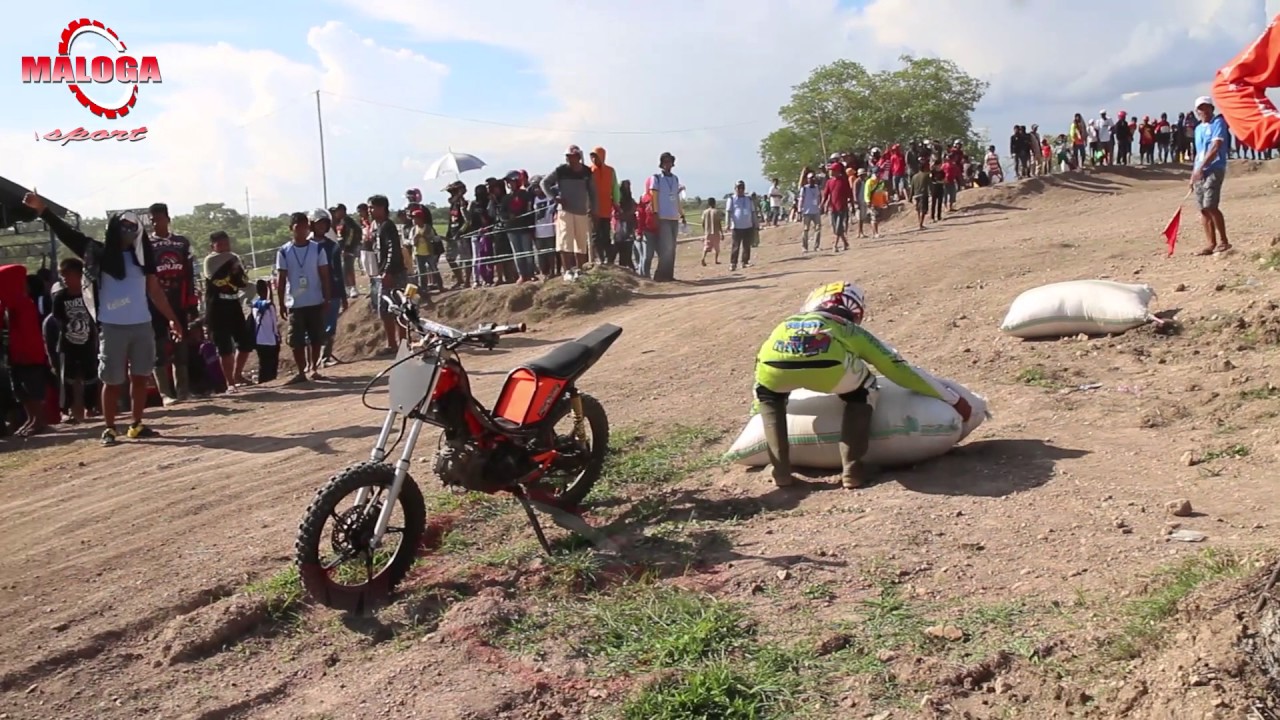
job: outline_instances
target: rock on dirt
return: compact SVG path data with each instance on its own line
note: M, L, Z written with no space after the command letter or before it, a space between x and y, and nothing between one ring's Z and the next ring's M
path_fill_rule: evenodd
M1195 453L1189 450L1183 453L1180 458L1180 464L1184 466L1190 467L1198 464L1198 459Z
M264 622L267 617L267 603L263 598L244 595L238 595L200 608L171 620L160 634L160 657L163 662L170 665L199 660L212 655L241 638Z
M946 624L939 624L927 628L923 631L928 636L953 642L957 642L964 639L964 631L954 625Z
M1174 531L1168 536L1170 540L1181 542L1197 543L1205 541L1208 538L1207 534L1192 530L1180 529Z
M1169 500L1166 504L1166 509L1169 514L1176 517L1188 517L1192 516L1194 512L1191 502L1186 499Z

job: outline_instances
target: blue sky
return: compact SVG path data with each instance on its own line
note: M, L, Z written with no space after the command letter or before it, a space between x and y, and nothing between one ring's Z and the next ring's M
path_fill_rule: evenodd
M375 191L397 197L414 185L430 197L452 178L423 180L425 165L451 147L488 159L492 171L463 176L470 185L518 166L541 173L554 167L567 144L604 145L621 175L641 181L664 149L678 156L677 170L693 195L726 192L739 177L760 188L758 141L776 126L776 109L812 67L842 57L885 68L902 52L949 57L993 86L975 121L990 129L998 147L1014 122L1062 128L1072 112L1127 109L1132 113L1175 112L1203 91L1213 72L1259 32L1279 0L1169 0L1155 19L1140 6L1093 0L1071 2L1074 11L1109 18L1084 36L1063 32L1062 3L987 0L982 16L946 0L780 0L756 4L717 0L652 0L644 5L556 0L498 6L423 0L333 0L326 2L159 3L127 0L73 4L52 14L24 4L8 9L5 46L5 97L15 98L0 119L0 150L6 175L90 214L162 199L181 209L208 200L241 206L248 187L256 212L283 212L321 204L313 90L323 88L330 201L355 202ZM134 53L157 55L165 83L141 89L135 114L113 124L93 118L63 88L26 86L19 83L19 56L53 52L65 22L77 17L98 18L115 29ZM89 129L148 126L149 139L138 143L78 143L65 147L35 141L33 133L82 125ZM437 116L366 104L357 98L430 111ZM98 88L92 97L108 101L120 90ZM948 33L921 32L928 27L947 27Z

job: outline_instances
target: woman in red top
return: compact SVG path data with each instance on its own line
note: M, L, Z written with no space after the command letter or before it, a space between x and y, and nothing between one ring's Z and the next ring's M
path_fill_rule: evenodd
M14 398L22 404L26 421L16 433L21 436L37 435L47 427L44 415L47 376L49 372L48 359L41 329L41 322L37 308L27 291L27 270L21 265L0 265L0 325L7 328L9 337L8 354L10 381ZM7 421L0 415L0 426Z

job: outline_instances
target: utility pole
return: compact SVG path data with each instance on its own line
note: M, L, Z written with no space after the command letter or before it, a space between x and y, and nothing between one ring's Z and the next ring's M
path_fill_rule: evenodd
M322 180L323 203L326 210L329 206L327 192L327 176L325 152L323 124L321 110L320 90L316 90L315 92L319 140L320 156Z
M245 190L246 210L246 219L248 232L248 236L251 247L251 265L254 270L257 267L256 250L252 226L252 220L250 200L250 195L247 186Z

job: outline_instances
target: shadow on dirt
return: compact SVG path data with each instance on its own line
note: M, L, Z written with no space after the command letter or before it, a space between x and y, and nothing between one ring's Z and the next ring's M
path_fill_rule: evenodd
M1087 456L1090 451L1057 447L1036 439L996 439L972 442L958 447L942 459L911 469L887 471L884 479L896 481L907 490L926 494L963 495L982 497L1000 497L1036 488L1046 484L1053 475L1057 461Z
M742 553L735 548L726 528L716 526L722 523L729 525L763 514L794 509L809 492L840 487L815 483L804 487L777 489L758 497L707 497L702 489L674 489L645 497L635 502L622 514L607 524L596 528L620 546L620 560L651 576L665 578L683 575L692 570L703 569L738 561L752 560L780 567L791 567L800 562L831 567L844 567L845 562L799 555L763 556ZM601 503L595 507L606 506L613 503ZM665 532L676 527L679 531Z
M352 426L311 433L300 433L281 437L258 434L247 435L237 434L225 434L185 437L160 437L147 440L147 444L203 447L209 449L229 450L254 454L268 454L294 448L306 448L322 455L336 455L340 452L331 446L331 441L338 439L365 439L377 435L380 428L373 424Z

